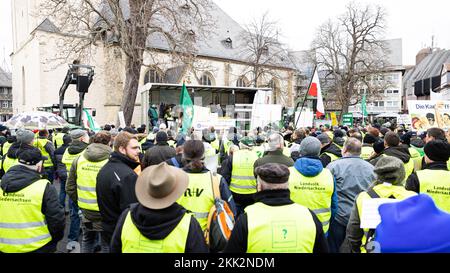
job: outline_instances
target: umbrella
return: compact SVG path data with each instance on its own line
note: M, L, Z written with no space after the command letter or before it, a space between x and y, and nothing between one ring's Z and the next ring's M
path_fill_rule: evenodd
M34 112L25 112L17 114L7 121L4 125L11 129L17 129L21 128L30 129L47 129L62 128L70 125L61 117L49 112L36 111Z

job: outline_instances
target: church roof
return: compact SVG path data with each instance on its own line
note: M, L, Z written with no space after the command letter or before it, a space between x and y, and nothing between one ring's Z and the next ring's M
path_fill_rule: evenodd
M0 67L0 87L12 87L12 74L5 71Z
M219 7L213 2L211 2L210 15L215 24L215 28L208 32L207 37L201 37L195 36L196 42L197 55L207 57L217 58L237 61L242 62L248 62L248 57L244 53L244 42L241 36L246 30L235 21ZM153 48L163 50L172 50L164 36L160 33L153 33L147 37L146 44L148 48ZM281 51L281 58L271 61L271 65L291 69L296 69L288 55L288 51L277 48L269 49L269 53L272 50ZM130 15L128 0L125 0L120 2L125 19L127 19ZM112 20L112 13L107 3L103 2L101 9L107 19ZM101 20L96 24L101 26Z
M53 33L59 33L60 31L51 21L50 19L46 18L41 24L37 26L33 32L37 30Z

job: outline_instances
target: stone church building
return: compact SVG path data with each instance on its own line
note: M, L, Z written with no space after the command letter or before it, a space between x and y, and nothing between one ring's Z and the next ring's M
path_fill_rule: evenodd
M14 113L37 110L38 107L59 103L59 91L68 70L68 65L74 60L54 61L55 53L59 51L58 38L64 35L50 19L39 17L38 0L16 0L12 2L13 38L12 71L13 101L12 105ZM181 84L185 81L188 86L234 87L251 87L253 80L249 74L244 75L250 66L242 56L242 43L240 38L244 29L213 2L212 15L216 22L215 29L207 36L208 43L199 44L197 57L208 69L196 76L187 66L170 64L167 50L157 41L149 41L148 50L155 50L159 53L144 54L144 66L142 67L139 85L141 89L146 83ZM122 96L123 87L125 80L125 61L121 50L112 43L97 43L90 58L80 62L96 67L94 79L85 98L85 108L96 108L96 120L100 125L116 122ZM273 102L288 107L292 107L295 99L295 69L286 51L286 58L281 58L280 64L269 67L274 72L260 79L259 86L273 88ZM203 87L202 106L219 103L224 104L230 103L229 94L223 93L208 94L208 89ZM176 100L180 90L160 90L152 94L152 104L163 102L171 103L167 99ZM139 125L141 121L141 114L146 112L141 109L141 97L138 93L133 119L133 123ZM65 103L78 103L78 94L72 84L66 92ZM254 93L245 94L245 88L236 96L236 103L252 103ZM160 66L154 66L155 55Z

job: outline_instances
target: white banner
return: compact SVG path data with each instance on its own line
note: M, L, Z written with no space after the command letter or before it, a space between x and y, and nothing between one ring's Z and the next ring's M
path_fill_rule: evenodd
M263 127L273 122L277 123L283 118L281 117L282 111L282 106L280 105L255 104L254 104L252 109L251 126L251 130L255 129L258 127L265 128Z
M411 122L413 130L424 131L430 128L434 127L438 127L442 129L446 130L450 129L450 101L407 101L408 108L409 114L411 117Z
M300 119L298 119L300 112L296 112L295 115L295 123L298 120L298 124L297 124L296 128L300 128L311 127L313 126L314 115L313 112L308 109L305 112L304 110L300 116Z
M315 123L315 127L318 128L322 125L325 126L327 124L331 126L332 122L331 120L323 120L317 119L313 122Z
M408 114L402 114L397 117L397 124L411 125L411 116Z

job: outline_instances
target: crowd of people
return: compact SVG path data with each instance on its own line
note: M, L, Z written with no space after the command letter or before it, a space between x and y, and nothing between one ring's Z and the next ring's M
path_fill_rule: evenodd
M149 126L117 128L107 124L97 133L80 129L34 130L19 129L15 133L0 125L0 141L2 158L0 192L0 252L28 252L47 253L56 251L57 243L64 238L66 222L70 225L67 237L67 251L85 253L160 252L202 253L212 251L204 235L209 226L210 212L216 201L215 187L234 216L235 221L227 243L219 252L232 253L294 252L309 253L332 253L369 252L369 242L378 241L382 252L450 252L449 236L441 233L450 218L450 136L438 128L432 128L421 134L396 126L369 125L365 127L327 126L295 129L289 126L280 130L266 127L242 134L235 128L220 133L212 127L198 131L190 130L188 134L177 133L163 123L157 125L156 119ZM379 229L361 228L361 219L366 200L375 198L406 200L385 208L380 206L382 221ZM430 230L427 236L410 236L420 230ZM404 228L403 233L391 225Z

